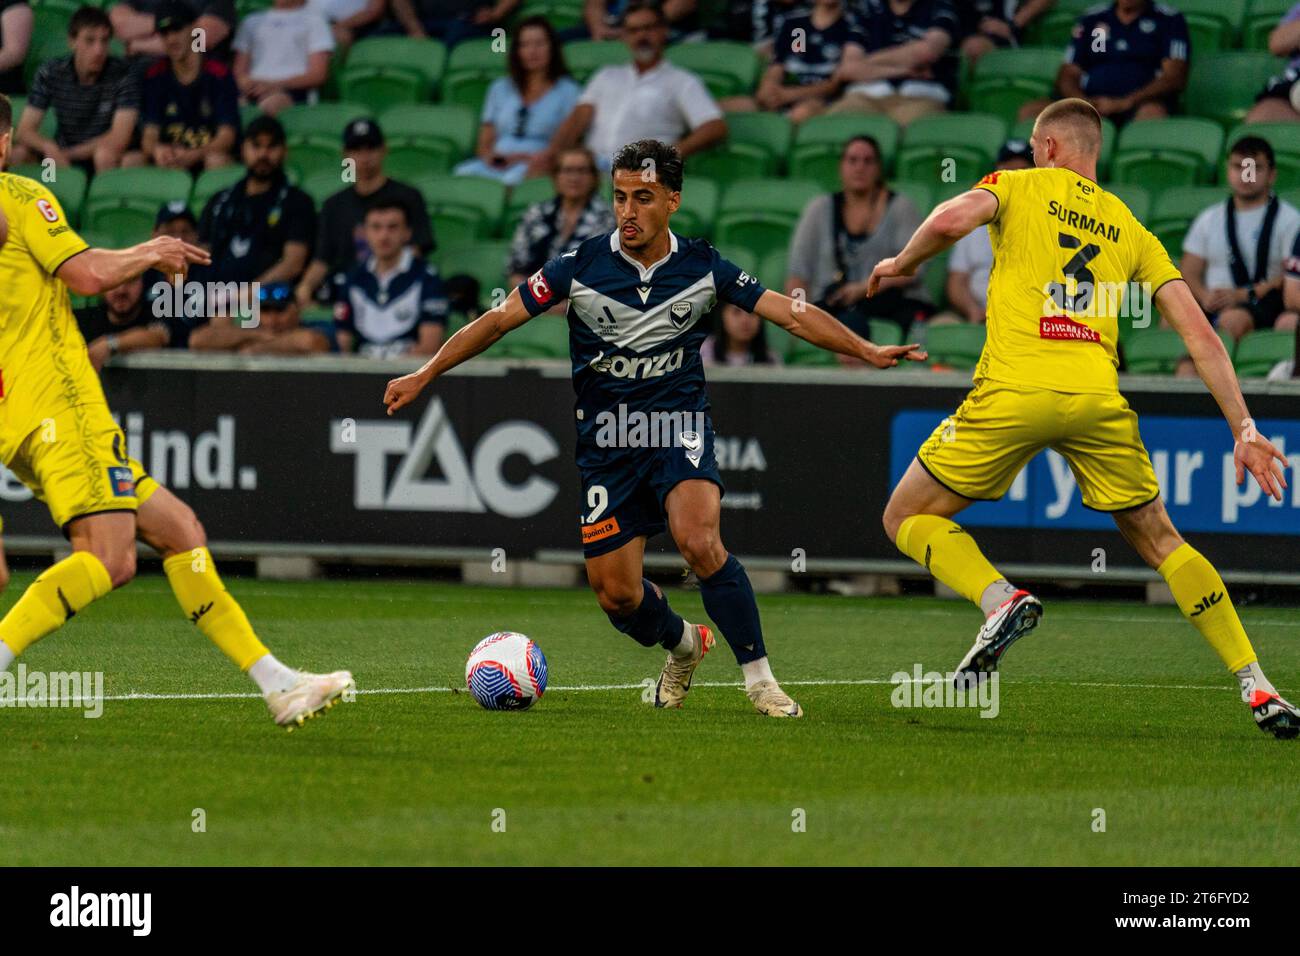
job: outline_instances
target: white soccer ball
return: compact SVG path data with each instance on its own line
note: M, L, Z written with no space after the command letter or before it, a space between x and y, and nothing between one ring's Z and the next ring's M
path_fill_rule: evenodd
M524 635L516 632L497 632L486 637L476 645L469 655L466 667L466 682L470 692L482 707L493 710L522 710L528 708L544 693L547 683L547 661L540 648Z

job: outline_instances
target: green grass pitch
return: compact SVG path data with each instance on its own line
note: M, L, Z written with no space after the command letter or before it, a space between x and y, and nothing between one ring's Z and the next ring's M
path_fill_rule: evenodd
M613 631L587 592L506 590L392 581L230 582L266 642L286 662L311 669L352 668L362 693L291 735L272 725L260 699L235 696L253 689L180 615L162 578L142 577L34 647L21 660L32 670L103 670L107 699L101 719L89 720L73 709L0 709L0 865L161 864L1176 864L1274 865L1300 861L1300 804L1286 795L1300 768L1300 742L1278 742L1258 731L1217 659L1174 609L1089 601L1049 601L1042 627L1008 654L996 719L969 709L896 709L888 680L897 671L952 669L973 638L979 614L965 604L921 598L760 597L775 672L806 708L805 720L779 721L758 717L738 686L739 671L722 641L703 663L686 709L656 712L635 689L587 689L656 677L662 658ZM464 658L477 639L499 628L529 633L549 656L551 690L527 713L485 713L463 689ZM1243 613L1267 672L1284 692L1300 693L1300 610L1257 607ZM676 590L669 597L687 619L705 620L697 592ZM186 699L111 699L135 694L205 695ZM5 603L31 579L19 575Z

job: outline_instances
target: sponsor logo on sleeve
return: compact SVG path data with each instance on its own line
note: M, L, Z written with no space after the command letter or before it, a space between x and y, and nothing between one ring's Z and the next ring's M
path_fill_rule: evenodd
M51 223L55 223L59 221L59 214L49 201L41 199L35 203L38 209L45 220Z

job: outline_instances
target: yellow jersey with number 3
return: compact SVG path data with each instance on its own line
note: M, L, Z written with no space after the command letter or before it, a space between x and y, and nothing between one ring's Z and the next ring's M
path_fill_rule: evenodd
M0 207L7 221L7 238L0 252L0 458L8 463L27 435L69 407L105 401L100 381L89 360L84 341L74 317L67 288L54 274L65 261L88 248L87 243L72 229L56 198L42 182L10 174L0 174Z
M998 198L997 214L988 225L994 259L988 287L986 343L973 378L1071 393L1108 393L1118 391L1118 324L1121 314L1134 315L1137 322L1159 322L1152 299L1161 285L1182 277L1160 242L1136 219L1121 200L1082 175L1061 167L992 172L975 185Z

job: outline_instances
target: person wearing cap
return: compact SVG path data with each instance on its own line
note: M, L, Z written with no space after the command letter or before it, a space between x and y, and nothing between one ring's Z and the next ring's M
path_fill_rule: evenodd
M244 100L257 105L265 114L274 115L291 104L317 103L319 90L328 79L331 57L336 45L333 34L325 17L305 0L275 0L271 8L252 13L240 22L233 42L235 78Z
M195 50L190 36L196 20L193 9L181 0L166 0L156 15L157 28L167 53L149 66L143 82L142 151L157 166L198 172L231 164L239 129L238 91L229 66Z
M212 265L192 270L191 277L197 281L244 282L296 282L306 266L316 226L315 208L309 195L289 182L283 169L287 152L284 127L271 116L258 116L249 123L241 150L247 176L213 196L204 207L199 224L200 241L212 252Z
M327 290L327 280L365 260L371 254L364 235L363 222L366 210L371 204L397 202L406 207L411 233L411 243L421 256L430 253L435 245L426 205L421 194L411 186L387 177L382 169L387 153L382 128L374 120L359 118L348 123L343 134L344 157L354 164L355 180L327 198L322 204L312 261L299 281L296 292L300 305L306 309L319 291Z
M993 265L993 251L987 229L977 229L961 239L954 245L948 261L944 292L951 308L929 319L930 326L960 322L984 323L989 278ZM1033 165L1031 147L1025 139L1011 139L1000 148L995 167L1000 170L1026 169Z
M255 322L237 321L226 315L215 316L191 333L189 343L191 350L232 352L244 355L307 355L328 352L335 348L332 329L324 326L306 326L301 321L301 312L289 283L273 282L260 286L258 298L258 314Z
M169 0L118 0L108 11L115 37L125 45L129 56L148 56L153 57L166 55L165 44L157 22L162 8L169 4ZM195 0L197 5L192 29L199 30L207 53L224 60L229 57L229 42L238 19L234 0Z

